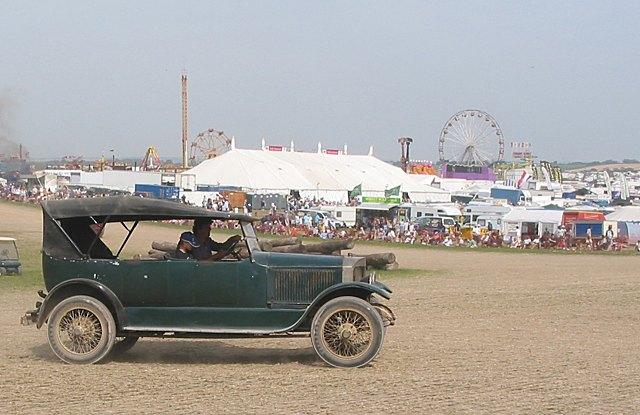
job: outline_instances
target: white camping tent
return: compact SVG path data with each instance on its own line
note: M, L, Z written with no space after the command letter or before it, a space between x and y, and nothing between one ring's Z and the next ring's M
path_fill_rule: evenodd
M563 210L532 209L520 208L514 208L502 218L503 233L518 236L525 234L533 234L537 226L536 235L541 236L546 231L554 233L562 221L563 214Z
M606 215L606 220L612 222L617 222L616 235L626 236L629 243L634 243L640 240L640 206L626 206L617 208L614 212Z
M614 212L606 215L606 221L627 222L640 222L640 206L625 206L617 208Z
M409 175L399 168L369 155L355 155L238 149L234 148L220 156L206 160L185 173L195 175L197 185L231 186L241 188L246 191L260 193L287 193L292 190L300 191L301 196L319 197L336 202L347 202L348 191L361 184L363 195L384 197L384 190L401 186L401 192L407 192L412 201L421 202L450 202L450 192L432 187L421 182L418 175Z

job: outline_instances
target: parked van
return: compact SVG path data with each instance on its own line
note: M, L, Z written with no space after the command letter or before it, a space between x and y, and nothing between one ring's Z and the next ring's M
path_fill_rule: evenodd
M315 209L328 213L337 220L342 221L349 227L355 226L356 222L356 206L322 206Z
M309 214L314 222L314 223L319 223L327 219L330 226L337 228L342 228L347 226L345 221L338 219L333 216L328 212L322 210L316 209L300 209L298 214Z
M477 228L477 230L487 229L488 230L496 230L501 229L502 223L501 216L493 215L482 215L477 217L474 228Z
M407 209L407 217L414 219L427 216L453 217L456 218L461 215L460 209L454 204L419 204L405 203L399 206L399 208Z
M475 225L477 220L482 216L488 216L497 218L501 218L512 210L512 207L507 205L481 204L470 204L463 208L464 224Z
M433 231L443 232L448 230L455 225L455 221L451 217L429 216L425 216L416 219L415 222L418 231L426 230Z

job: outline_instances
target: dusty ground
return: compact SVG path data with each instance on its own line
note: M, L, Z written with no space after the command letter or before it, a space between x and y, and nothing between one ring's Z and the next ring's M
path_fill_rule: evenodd
M339 370L326 367L315 356L308 339L211 341L175 340L143 340L115 362L90 366L69 366L58 361L50 351L44 330L18 326L19 315L34 304L34 292L13 289L0 292L0 413L68 413L72 412L129 413L187 412L194 413L358 413L381 412L389 413L464 412L636 413L640 404L640 258L631 256L605 256L483 253L421 249L396 249L401 266L438 272L430 276L397 278L387 281L396 291L390 304L398 314L398 326L389 329L381 355L368 367L356 370ZM21 235L26 244L39 243L40 217L38 210L0 204L0 235ZM144 228L149 239L175 239L175 230L157 227ZM380 251L378 247L357 247L357 251Z

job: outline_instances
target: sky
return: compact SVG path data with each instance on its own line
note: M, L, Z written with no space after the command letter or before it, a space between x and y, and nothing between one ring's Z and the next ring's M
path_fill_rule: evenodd
M116 157L142 157L148 146L155 146L162 157L179 159L181 131L180 75L185 70L189 78L190 136L213 127L235 137L238 148L259 148L262 137L270 144L288 145L294 139L296 149L314 151L320 140L325 148L341 148L348 143L349 152L363 154L373 145L375 155L385 160L400 159L399 136L413 137L412 158L436 160L438 139L446 120L457 111L473 107L488 112L500 123L506 142L527 140L541 159L565 161L640 158L638 110L640 106L640 2L559 1L365 1L224 1L111 1L106 2L2 1L0 11L0 135L27 146L33 159L78 155L88 158L115 153Z

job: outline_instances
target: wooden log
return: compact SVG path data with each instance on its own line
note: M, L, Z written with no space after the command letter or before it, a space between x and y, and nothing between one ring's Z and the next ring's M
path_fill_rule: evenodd
M366 262L367 266L377 269L383 269L387 265L396 262L396 256L392 253L379 253L375 254L364 255Z
M346 240L333 240L312 244L304 245L305 251L311 253L315 253L330 254L334 252L348 249L352 249L355 245L353 239L348 239Z
M264 240L267 242L271 244L271 246L276 247L284 246L289 245L297 245L302 243L301 238L289 237L288 238L284 238L276 239Z
M176 242L157 241L153 241L151 245L152 249L155 250L172 253L176 252L177 244Z
M304 253L305 251L305 246L301 244L296 244L298 245L289 245L274 247L271 250L271 252L290 253Z
M156 259L166 259L169 257L169 253L167 252L162 251L154 249L152 249L148 251L149 258L150 257Z
M399 269L399 264L397 262L393 262L393 263L385 265L384 269L387 270L395 270Z
M276 247L294 245L298 245L302 243L300 238L288 237L289 238L273 239L261 239L258 241L260 248L264 251L270 251Z
M248 248L245 246L241 246L238 248L238 252L241 258L249 258L250 256L250 254Z

